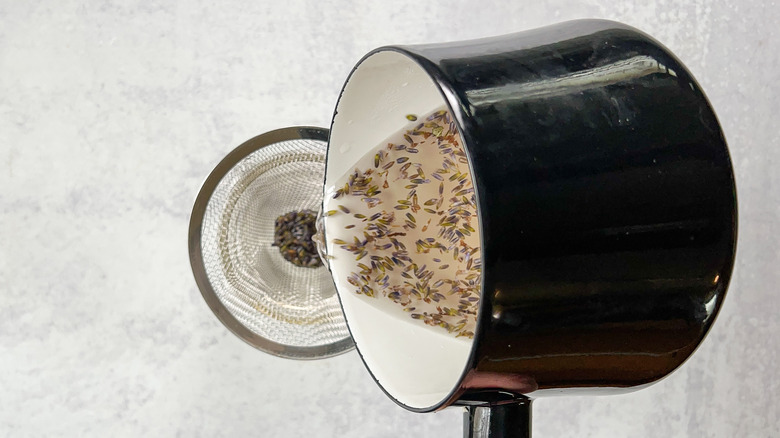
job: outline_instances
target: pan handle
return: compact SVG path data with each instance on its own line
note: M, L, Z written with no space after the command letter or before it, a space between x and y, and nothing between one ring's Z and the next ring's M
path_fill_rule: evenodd
M506 404L483 406L467 406L464 415L464 438L531 438L531 411L532 399L522 399Z

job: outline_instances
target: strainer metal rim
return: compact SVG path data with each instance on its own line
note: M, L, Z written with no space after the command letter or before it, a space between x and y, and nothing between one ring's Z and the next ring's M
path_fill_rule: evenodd
M203 183L195 201L190 218L188 242L190 263L196 283L206 303L219 320L234 334L257 349L276 356L292 359L320 359L335 356L354 349L354 343L350 335L336 343L307 347L286 345L275 342L261 336L250 330L234 317L227 309L217 295L207 275L203 258L201 237L203 221L209 200L224 176L248 155L268 145L291 140L316 140L328 143L329 130L323 128L307 126L297 126L277 129L254 137L241 144L220 161Z

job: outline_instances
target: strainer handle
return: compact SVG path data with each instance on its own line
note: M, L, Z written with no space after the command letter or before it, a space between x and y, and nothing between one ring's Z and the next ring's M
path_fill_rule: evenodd
M531 438L531 410L532 400L525 399L507 404L484 406L468 406L464 414L464 438Z

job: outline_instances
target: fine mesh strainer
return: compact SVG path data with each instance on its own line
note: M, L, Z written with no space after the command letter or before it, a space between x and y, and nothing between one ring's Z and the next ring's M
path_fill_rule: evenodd
M253 138L235 149L218 164L206 180L199 193L192 212L189 234L190 259L197 283L209 307L230 330L256 348L281 357L300 359L322 358L340 354L353 348L331 277L325 266L307 267L298 266L285 259L275 241L275 224L278 218L291 212L309 211L313 214L320 209L328 130L310 127L294 127L276 130Z

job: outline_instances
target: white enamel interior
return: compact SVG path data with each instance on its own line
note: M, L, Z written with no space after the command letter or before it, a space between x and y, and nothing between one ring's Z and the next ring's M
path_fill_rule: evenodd
M334 279L351 333L366 364L380 385L396 400L409 407L419 409L429 408L444 400L457 385L468 359L473 340L455 337L443 330L434 329L410 318L400 318L367 301L375 298L356 294L344 276ZM346 85L338 105L331 130L326 175L326 188L351 169L357 160L408 123L407 114L424 114L446 104L439 90L425 71L408 57L393 51L383 51L370 56L357 67ZM332 255L333 244L328 242L328 250Z

